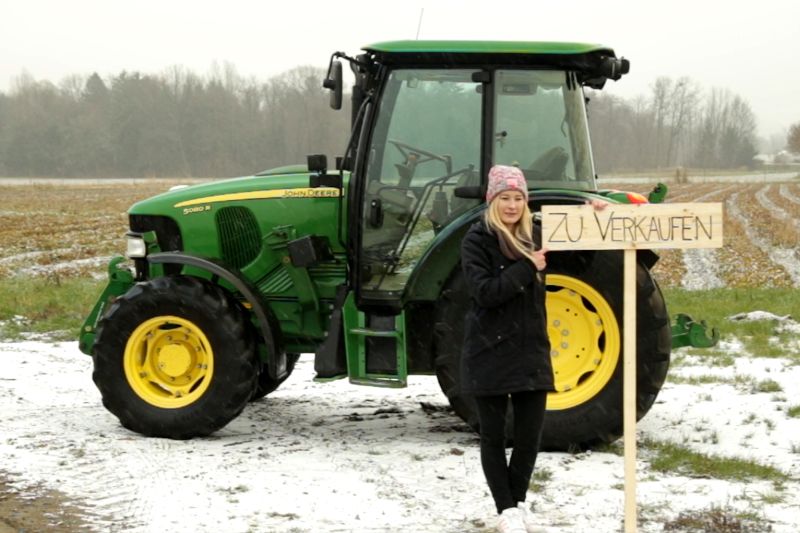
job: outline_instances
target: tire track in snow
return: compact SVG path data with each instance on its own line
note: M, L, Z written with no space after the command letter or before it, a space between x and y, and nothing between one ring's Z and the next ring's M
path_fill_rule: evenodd
M781 184L779 190L780 193L783 197L796 204L800 204L800 197L796 195L790 190L789 185L785 184Z
M92 505L92 512L99 517L92 521L103 531L113 532L130 531L137 531L148 524L152 511L148 512L148 499L143 498L138 484L134 485L130 481L136 479L136 472L131 472L132 459L128 453L116 451L112 454L119 468L110 469L107 464L108 454L103 445L109 440L116 440L118 435L107 435L102 435L94 441L81 443L75 442L69 443L79 450L80 459L62 467L62 475L83 480L81 489L84 496ZM77 432L86 432L84 428Z
M104 514L114 517L114 521L109 526L109 531L143 531L153 523L153 493L162 489L164 485L163 481L151 475L150 461L143 460L141 448L151 446L150 439L132 439L124 444L123 450L116 453L120 468L111 470L107 465L86 465L87 479L97 480L98 486L93 486L92 490L97 494L94 500L98 510ZM155 459L158 455L153 453L150 459ZM124 528L116 525L116 523L125 524Z
M88 358L75 359L58 352L49 352L28 348L37 344L16 344L26 358L37 363L23 366L27 373L15 376L15 383L34 379L41 388L56 393L61 401L57 405L50 404L47 416L42 416L43 399L38 395L30 395L18 390L9 392L4 404L14 403L13 414L4 416L4 425L10 430L15 427L27 428L14 444L25 450L30 471L43 472L58 489L76 494L88 505L85 509L87 521L99 532L143 531L154 522L153 489L166 485L151 465L164 464L163 454L142 452L161 445L157 439L142 439L120 427L116 419L104 410L90 377L92 364ZM48 372L50 366L60 366L62 373ZM116 467L108 468L112 460Z
M686 274L681 279L681 287L688 290L703 290L722 287L726 285L719 275L719 261L716 249L683 249L682 254L682 259ZM729 185L723 188L715 190L697 197L692 201L697 202L707 202L717 197L725 197L730 190L734 189L735 185Z
M760 205L772 213L772 215L794 226L796 230L800 231L800 219L796 218L793 214L789 213L771 200L768 196L772 186L769 185L760 189L755 196Z
M773 262L779 265L784 269L791 279L794 286L796 287L800 286L800 263L795 256L795 250L777 248L772 246L769 241L761 237L748 222L747 218L742 212L737 204L740 192L736 192L726 200L726 204L727 210L731 217L737 220L742 228L748 241L758 248Z

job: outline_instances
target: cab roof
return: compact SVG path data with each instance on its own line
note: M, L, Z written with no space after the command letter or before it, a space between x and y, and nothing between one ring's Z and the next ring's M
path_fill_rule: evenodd
M617 60L613 49L604 45L584 43L524 41L405 40L381 42L362 47L373 62L387 66L424 67L498 67L560 69L576 72L580 84L601 90L607 79L616 79L628 72L629 62L623 59Z
M476 41L454 40L441 41L435 40L403 40L380 42L362 47L366 51L380 54L427 53L509 54L524 55L556 54L567 55L594 53L598 52L613 56L613 50L609 47L596 44L564 42L520 41Z

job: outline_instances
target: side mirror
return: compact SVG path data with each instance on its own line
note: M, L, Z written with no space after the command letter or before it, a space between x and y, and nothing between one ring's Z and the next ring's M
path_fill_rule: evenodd
M342 106L342 87L343 83L342 66L341 61L332 59L329 68L327 76L323 83L323 87L332 91L330 98L330 107L338 111Z
M630 69L630 61L624 58L605 57L602 62L600 69L602 75L613 80L619 80L624 75L629 73Z

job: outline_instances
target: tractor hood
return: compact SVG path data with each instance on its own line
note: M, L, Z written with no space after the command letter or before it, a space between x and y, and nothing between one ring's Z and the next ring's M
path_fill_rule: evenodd
M199 212L210 211L215 207L231 202L239 202L249 200L260 200L305 197L309 198L339 196L338 190L325 187L309 188L309 178L313 173L308 172L306 165L295 165L264 171L256 175L235 178L188 186L177 186L166 192L136 203L127 211L131 215L162 215L178 219L184 216Z

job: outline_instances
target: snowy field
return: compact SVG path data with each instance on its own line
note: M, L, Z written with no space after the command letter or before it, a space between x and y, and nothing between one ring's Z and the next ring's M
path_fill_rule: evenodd
M91 379L91 359L79 352L75 343L22 342L0 343L0 465L23 495L28 487L57 489L85 506L84 514L97 531L319 532L403 531L410 532L484 532L494 530L493 508L481 471L477 438L448 409L434 377L412 377L408 389L391 390L352 386L345 381L323 384L313 383L313 356L303 356L291 378L275 394L248 406L240 417L212 437L187 442L145 438L124 429L103 407ZM639 424L638 441L679 442L700 453L746 459L772 466L791 476L788 481L729 481L674 472L668 474L652 471L648 461L653 452L640 448L637 497L641 532L664 531L664 523L683 512L716 508L753 513L763 531L800 532L800 419L786 412L798 402L799 366L787 360L750 357L734 342L722 348L736 359L733 366L705 366L708 359L678 353L680 360L650 413ZM528 497L547 532L620 532L623 518L623 461L620 444L615 452L542 453L537 466L540 491L531 490ZM783 392L757 392L751 385L768 379L778 383ZM716 382L694 385L692 377L717 376Z
M303 356L290 379L266 399L249 405L238 419L212 437L184 442L145 438L124 429L103 407L91 377L91 359L78 351L76 342L57 344L33 340L0 344L0 533L20 533L6 524L4 512L13 498L41 502L58 490L68 502L57 500L51 507L73 506L97 532L168 532L492 532L495 512L481 472L477 437L451 413L434 377L411 377L408 389L391 390L352 386L345 381L314 384L312 355ZM744 529L727 528L725 532L800 532L800 326L786 317L779 324L797 334L784 351L793 359L768 358L745 352L737 340L726 337L714 357L689 355L685 348L675 351L668 379L655 405L639 425L638 503L640 532L698 531L673 527L681 516L722 510L724 516L749 515ZM665 250L654 271L662 286L702 290L717 287L800 287L800 181L783 175L780 181L731 178L714 183L695 182L671 186L669 201L724 202L726 246L716 250ZM0 238L0 276L104 277L106 258L120 251L119 237L127 230L125 212L131 201L158 193L167 186L148 180L142 183L15 186L5 182ZM604 533L622 531L624 493L622 448L620 442L608 450L575 454L541 453L530 497L543 526L552 533ZM658 445L673 442L705 456L746 460L780 470L786 479L729 478L682 469L657 470ZM33 532L62 519L57 516L24 528ZM54 526L58 533L87 530ZM776 319L752 313L749 318Z

